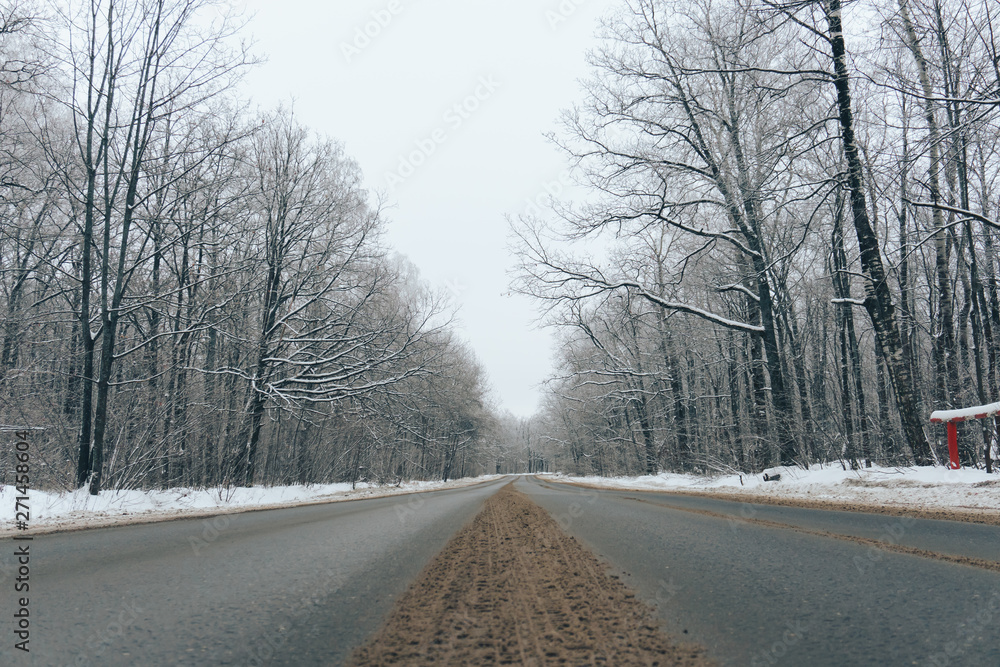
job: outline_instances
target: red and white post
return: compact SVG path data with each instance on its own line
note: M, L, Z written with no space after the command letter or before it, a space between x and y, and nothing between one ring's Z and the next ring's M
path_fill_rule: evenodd
M969 419L982 419L997 415L1000 411L1000 402L985 405L953 410L942 410L931 412L930 423L945 423L947 428L949 452L949 468L955 470L960 469L957 439L957 422Z

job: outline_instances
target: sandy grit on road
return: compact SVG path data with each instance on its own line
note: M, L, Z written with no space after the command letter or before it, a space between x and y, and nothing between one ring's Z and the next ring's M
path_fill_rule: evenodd
M675 643L660 630L651 610L586 549L560 529L553 518L509 484L487 501L482 512L437 555L399 601L383 627L353 656L351 664L358 666L398 664L477 665L546 664L667 665L700 667L711 664L700 647Z

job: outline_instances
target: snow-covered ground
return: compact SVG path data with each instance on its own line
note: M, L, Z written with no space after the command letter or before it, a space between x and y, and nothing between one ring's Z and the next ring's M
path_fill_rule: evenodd
M378 486L361 483L353 491L349 483L321 485L216 489L200 489L179 488L163 491L107 491L92 497L85 489L60 493L28 490L29 531L92 527L163 520L181 517L211 516L223 513L384 496L467 486L500 477L492 475L444 482L405 482L398 486ZM16 533L16 512L24 508L16 508L17 490L11 486L0 486L0 536Z
M834 463L803 470L799 468L769 468L768 475L781 474L779 481L764 481L762 475L729 475L709 476L665 473L653 476L629 477L573 477L556 474L547 478L608 488L743 495L749 501L771 499L804 500L856 505L875 505L931 511L984 511L1000 514L1000 474L987 475L983 470L965 469L955 471L942 467L904 468L877 467L852 471ZM107 491L93 497L84 490L60 493L29 491L29 527L32 532L155 521L181 517L211 516L223 513L384 496L465 486L501 477L489 476L443 482L406 482L397 486L378 486L359 483L355 491L345 484L195 490L182 488L160 491ZM17 492L13 486L0 486L0 536L20 532L15 529Z
M973 469L950 470L945 467L898 468L875 467L853 471L838 464L814 465L808 470L797 468L776 468L766 471L769 475L780 474L779 481L763 481L763 475L723 475L710 477L695 475L665 473L653 476L608 478L604 477L564 477L568 481L609 488L641 490L694 492L744 495L749 500L770 498L779 499L820 501L850 504L879 505L922 510L991 511L1000 513L1000 474L989 475L985 471Z

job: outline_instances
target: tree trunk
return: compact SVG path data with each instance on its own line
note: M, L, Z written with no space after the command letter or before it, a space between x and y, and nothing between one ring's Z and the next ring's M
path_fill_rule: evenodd
M849 359L849 343L846 322L849 311L842 309L837 312L839 345L840 349L839 361L841 392L841 403L844 416L844 434L846 445L845 452L852 469L855 470L859 468L855 434L854 429L853 403L851 399L850 389L851 385Z
M878 240L868 216L866 198L863 187L863 174L854 133L854 123L842 22L840 0L828 0L826 9L835 75L834 81L837 93L838 115L846 164L853 217L860 251L862 268L865 276L866 308L886 355L887 366L900 412L903 429L917 465L933 465L934 459L922 425L922 415L913 382L912 361L902 344L892 298L882 260Z
M644 466L646 475L656 475L658 466L656 453L655 440L648 413L647 406L647 399L644 392L640 389L639 396L633 403L637 416L643 438L644 450Z
M907 45L915 61L923 95L924 115L928 130L928 142L929 162L927 186L930 194L934 235L938 317L932 322L936 328L933 334L937 397L939 404L948 407L955 407L951 390L957 381L955 329L950 274L950 247L942 211L937 205L941 203L940 173L941 169L940 146L941 140L934 112L934 94L928 72L928 66L919 43L909 12L907 0L899 0L900 16L903 22Z
M804 431L803 447L800 453L800 460L802 465L808 469L809 463L809 450L812 445L814 437L814 428L812 406L808 393L808 383L806 369L804 345L800 335L794 308L789 307L788 316L791 322L789 329L789 339L792 356L792 362L798 389L800 408Z

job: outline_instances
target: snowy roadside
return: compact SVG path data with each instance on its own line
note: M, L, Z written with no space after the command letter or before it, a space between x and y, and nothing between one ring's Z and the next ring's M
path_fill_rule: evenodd
M853 471L836 464L813 465L809 470L792 467L773 468L767 471L768 475L781 474L778 481L763 481L763 475L724 475L709 477L690 474L669 474L624 478L551 476L552 479L603 488L712 494L717 495L738 496L752 502L804 501L855 506L873 506L903 510L938 512L953 512L957 514L1000 514L1000 475L974 469L950 470L944 467L901 468L875 467Z
M464 487L499 478L503 475L488 475L445 482L425 481L404 482L398 486L380 486L360 483L352 491L350 483L272 487L195 489L179 488L161 491L121 491L109 490L93 497L84 489L71 492L49 492L29 490L29 534L200 517L230 513L369 498ZM24 533L15 529L15 510L18 493L13 486L0 486L0 537Z

